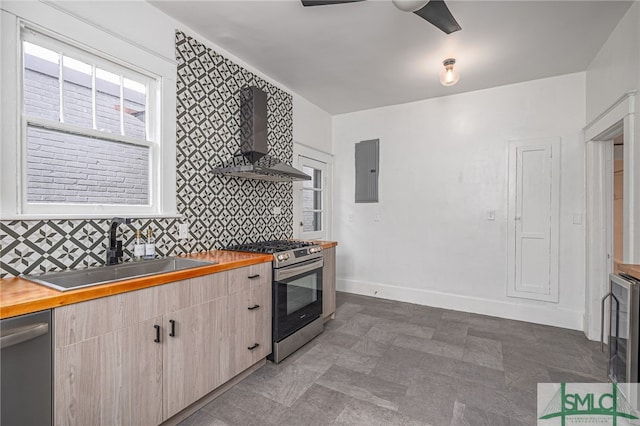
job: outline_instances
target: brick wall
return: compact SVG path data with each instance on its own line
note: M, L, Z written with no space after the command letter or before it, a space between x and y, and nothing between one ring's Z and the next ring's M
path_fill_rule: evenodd
M62 202L141 205L148 203L148 180L147 173L149 148L119 143L109 142L36 128L28 128L27 167L28 202Z

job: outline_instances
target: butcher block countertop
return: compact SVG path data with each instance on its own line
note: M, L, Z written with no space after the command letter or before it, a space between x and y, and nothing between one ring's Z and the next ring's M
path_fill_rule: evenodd
M124 280L114 283L100 285L62 292L32 282L19 277L0 279L0 319L11 317L103 297L210 274L266 262L271 262L274 258L269 254L264 254L218 250L188 255L184 257L199 260L217 262L217 264L178 271ZM337 246L337 242L327 241L318 241L325 249Z
M34 312L126 292L210 274L266 262L270 262L274 259L271 255L265 254L225 251L212 251L203 253L193 254L184 256L193 259L218 262L217 264L178 271L125 280L114 283L100 285L62 292L29 281L18 277L0 280L0 319Z
M313 241L320 244L323 248L324 249L335 247L339 244L338 243L334 241L324 241L316 240L318 241Z
M634 277L635 278L640 280L640 265L622 264L618 266L618 272L622 272Z

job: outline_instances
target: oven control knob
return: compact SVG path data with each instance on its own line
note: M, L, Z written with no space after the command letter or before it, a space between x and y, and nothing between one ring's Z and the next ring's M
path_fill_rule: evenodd
M285 259L284 255L281 254L277 256L277 260L279 261L283 261Z
M287 260L290 258L290 254L289 253L285 253L287 254L284 254L284 259Z

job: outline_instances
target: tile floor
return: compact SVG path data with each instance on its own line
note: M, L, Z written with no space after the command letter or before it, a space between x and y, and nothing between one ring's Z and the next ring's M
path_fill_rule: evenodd
M606 362L598 343L588 341L581 332L343 293L338 293L336 319L326 324L324 333L278 365L268 363L236 386L182 422L181 426L266 425L489 425L535 425L536 382L597 382L606 380Z

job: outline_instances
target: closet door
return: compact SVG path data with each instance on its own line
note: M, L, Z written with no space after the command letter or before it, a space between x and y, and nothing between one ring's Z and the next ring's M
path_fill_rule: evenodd
M560 138L546 138L533 140L511 141L509 148L509 159L508 272L508 296L558 302L558 262L559 228Z

